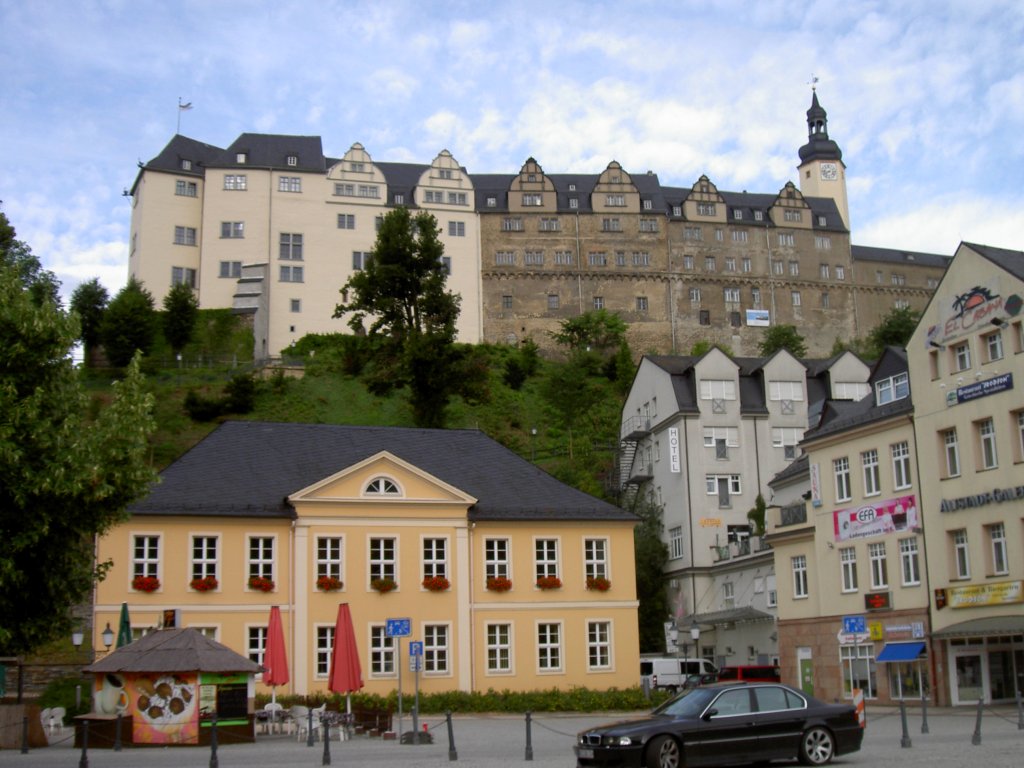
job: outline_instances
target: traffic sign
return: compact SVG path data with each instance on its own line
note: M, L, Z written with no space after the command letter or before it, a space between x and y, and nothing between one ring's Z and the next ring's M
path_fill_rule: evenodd
M406 637L411 635L411 618L388 618L386 621L386 637Z
M409 656L409 671L416 673L422 671L423 666L423 657L418 655L416 656Z
M866 622L864 617L860 616L844 616L842 620L843 628L843 633L854 634L862 634L867 632Z
M409 641L409 652L410 656L418 657L423 655L423 641Z

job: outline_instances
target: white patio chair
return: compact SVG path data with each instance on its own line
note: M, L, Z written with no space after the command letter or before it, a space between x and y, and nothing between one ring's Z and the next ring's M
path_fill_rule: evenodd
M274 733L275 729L279 733L283 732L283 705L276 702L269 702L263 707L267 718L265 724L267 733Z
M301 740L304 735L308 735L309 727L309 708L302 705L296 705L291 707L290 714L295 723L297 740Z
M45 708L40 711L40 722L42 726L44 733L48 732L50 724L51 714L51 708Z
M66 715L66 709L63 707L55 707L50 709L49 733L52 735L55 731L62 735L64 726L64 719Z

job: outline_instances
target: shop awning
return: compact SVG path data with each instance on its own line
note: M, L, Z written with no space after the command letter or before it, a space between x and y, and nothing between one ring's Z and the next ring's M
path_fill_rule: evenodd
M943 638L1016 634L1024 632L1024 614L1018 614L988 617L960 622L932 632L932 638Z
M921 642L913 642L911 643L896 643L886 644L875 660L879 662L904 662L917 660L923 652L925 648L925 643Z

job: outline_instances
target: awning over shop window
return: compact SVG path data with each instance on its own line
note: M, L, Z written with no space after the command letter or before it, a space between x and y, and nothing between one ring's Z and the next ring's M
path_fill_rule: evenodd
M913 643L898 643L886 644L875 660L879 662L903 662L916 660L923 652L925 648L925 643L921 642L915 642Z

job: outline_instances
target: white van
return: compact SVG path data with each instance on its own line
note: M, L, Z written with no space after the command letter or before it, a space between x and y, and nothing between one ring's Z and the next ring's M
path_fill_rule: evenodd
M674 691L681 690L684 682L689 675L698 674L717 673L717 668L709 661L705 659L669 657L648 657L640 659L641 686L651 690L660 689Z

